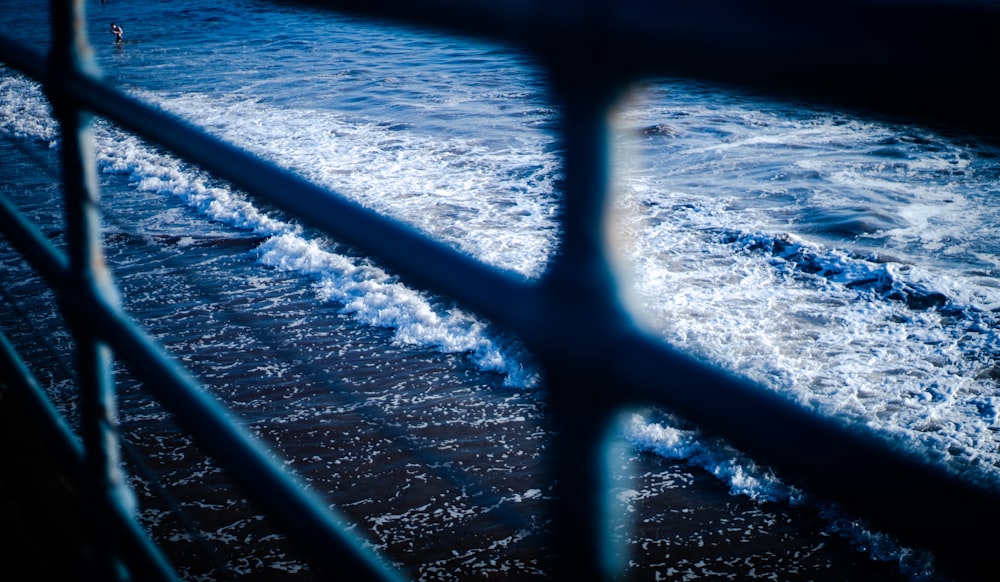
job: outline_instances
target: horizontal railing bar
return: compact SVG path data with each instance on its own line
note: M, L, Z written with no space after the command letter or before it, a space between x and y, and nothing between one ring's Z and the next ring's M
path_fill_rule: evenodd
M0 232L4 233L15 249L19 251L43 278L52 289L61 289L69 266L68 259L53 246L49 240L40 233L30 221L4 196L0 194Z
M532 289L518 276L483 264L470 257L419 234L411 228L380 215L291 173L259 159L192 126L188 122L131 98L95 79L68 73L53 81L68 91L88 109L148 138L255 196L336 237L339 241L365 249L366 255L379 260L414 283L460 301L471 309L497 321L514 322L520 320L517 311L534 302ZM47 78L37 65L43 57L0 36L0 58L12 57L9 63L44 84Z
M0 329L0 372L2 372L3 383L16 393L18 399L27 414L44 430L43 435L47 443L54 451L60 467L65 468L75 484L84 472L83 465L83 448L69 427L48 398L3 331Z
M640 77L676 75L735 84L765 90L770 98L784 96L887 115L918 115L923 123L940 122L955 123L972 132L994 134L1000 130L1000 89L989 74L1000 51L1000 6L991 2L851 0L709 0L694 2L687 0L511 0L500 2L489 0L296 0L303 5L381 19L512 44L588 76L635 79Z
M225 469L232 472L251 499L281 521L291 534L293 542L308 550L310 556L328 572L342 574L352 579L402 580L399 574L382 562L345 529L346 521L312 495L299 483L271 461L268 451L235 422L223 406L206 394L192 378L115 306L94 297L94 304L89 306L92 322L99 334L144 382L144 387L157 397L158 401L178 418L210 455L221 460Z
M273 463L265 449L233 422L224 408L212 399L150 339L115 306L89 295L91 304L81 309L95 330L134 371L148 389L194 435L209 454L223 461L224 467L234 472L253 500L279 518L292 534L293 540L314 551L309 554L332 571L347 571L374 579L398 579L392 571L377 565L377 561L332 518L334 512L306 493L304 488ZM41 263L55 266L61 272L50 272L47 278L60 282L68 278L68 266L55 258L56 251L43 247L37 254L48 255Z
M5 62L10 66L40 83L43 79L47 62L40 53L0 34L0 61Z
M607 358L613 368L611 375L630 389L625 397L635 404L661 404L709 434L724 437L755 460L776 468L778 475L821 500L834 501L897 536L900 541L931 550L952 569L966 574L992 570L992 540L971 523L994 523L1000 519L1000 495L994 485L970 481L917 457L915 452L894 445L865 427L851 427L810 411L775 392L736 378L721 370L696 361L655 339L633 332L606 342Z
M164 351L149 339L115 307L99 301L94 309L85 309L93 326L123 360L129 363L151 392L198 438L198 442L238 475L240 483L262 507L267 507L284 522L297 542L314 546L319 560L337 558L326 566L344 569L343 559L334 548L350 554L364 551L341 531L342 527L330 518L331 511L303 493L303 489L272 463L267 454L254 439L230 422L226 411L202 392L198 385L164 355ZM68 276L68 263L4 197L0 195L0 230L10 236L15 246L58 292ZM364 572L369 558L360 558L363 567L355 564L352 571ZM395 575L377 570L376 578L393 579Z
M456 300L491 319L503 322L519 322L522 308L535 302L533 290L521 277L486 265L445 245L420 234L412 228L381 215L214 137L180 119L129 97L95 79L77 75L62 79L64 88L86 108L168 148L181 157L232 183L249 194L288 212L297 219L334 237L340 242L364 249L365 255L381 262L410 282Z

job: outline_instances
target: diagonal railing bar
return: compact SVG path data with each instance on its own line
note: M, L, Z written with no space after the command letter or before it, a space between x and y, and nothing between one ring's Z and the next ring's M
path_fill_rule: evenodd
M35 228L34 224L13 205L7 197L0 195L0 232L4 233L14 248L20 252L51 288L56 289L63 287L69 267L68 261L64 255L57 251L50 241Z
M33 419L34 425L54 434L43 436L54 450L60 467L70 467L66 472L78 476L71 479L72 483L79 483L82 473L83 453L71 430L63 419L6 337L0 329L0 343L6 343L9 351L2 356L6 360L0 363L0 379L10 379L20 401L27 399L28 416ZM181 522L205 555L216 565L214 576L226 580L233 579L230 569L222 562L216 550L207 544L201 532L180 506L175 497L161 484L158 475L129 441L123 437L121 441L122 450L128 461L136 466L155 495L162 499ZM65 377L72 377L74 367L51 343L14 296L0 282L0 298L6 302L28 328L38 345L47 352ZM146 535L129 516L127 522L128 528L122 528L128 535L116 540L125 547ZM151 544L143 544L142 549L159 553L159 549ZM163 559L162 572L170 572L169 564ZM130 561L130 569L134 570L141 566ZM152 580L156 577L147 574L142 577ZM4 223L0 220L0 233Z
M3 379L4 389L15 391L20 404L28 416L32 418L39 427L48 427L43 435L56 456L59 466L65 469L74 483L78 483L84 473L83 464L83 448L64 419L52 404L24 361L20 358L12 343L4 332L0 330L0 372Z
M271 460L272 455L250 435L232 421L223 406L202 391L197 382L166 356L164 350L148 337L115 306L93 296L82 311L93 328L134 371L150 392L192 432L204 448L235 474L256 503L280 519L291 531L293 540L307 548L328 571L349 572L358 579L395 579L399 576L383 565L350 534L343 529L344 518L338 518ZM67 262L51 244L33 229L5 198L0 195L0 227L5 232L9 223L26 234L12 239L16 247L34 267L41 265L46 279L57 284L68 277L69 269Z
M630 386L639 403L662 403L709 433L722 436L755 458L773 466L781 477L799 485L816 498L836 502L913 547L931 549L944 565L966 575L990 571L993 541L970 525L973 520L991 523L1000 516L1000 496L995 485L968 481L871 434L870 430L834 424L773 393L738 381L718 370L710 370L639 336L627 334L607 342L608 360L615 369L608 374L622 384Z
M47 68L42 54L34 49L30 48L0 34L0 61L36 81L42 82Z
M518 322L517 308L532 304L531 291L520 277L483 264L442 244L420 235L408 227L378 214L207 134L176 117L125 95L96 79L68 72L61 74L58 79L49 79L44 68L38 66L43 56L0 36L0 57L39 82L56 82L90 110L140 134L252 194L259 196L303 221L328 232L336 232L339 241L363 248L373 257L383 260L398 273L423 286L433 288L498 321ZM398 260L399 249L405 249L405 259Z
M86 469L83 448L26 365L20 358L6 334L0 331L0 377L5 388L15 394L21 409L41 431L43 437L58 461L59 467L63 470L76 491L86 491L92 484ZM101 515L120 551L120 556L129 568L139 579L166 582L176 580L168 561L164 557L157 546L147 542L147 537L132 516L118 510L114 507L109 507Z
M328 575L342 575L349 579L401 580L400 574L365 547L355 535L347 531L347 521L311 494L293 477L278 467L267 449L232 420L222 405L201 390L197 382L165 355L162 349L149 338L115 306L96 300L89 308L94 315L93 324L121 358L137 371L145 386L165 408L175 415L212 457L217 457L257 504L285 525L295 543L306 550Z
M232 183L241 189L287 212L304 223L332 234L340 242L356 246L419 286L429 287L455 299L498 321L519 322L518 308L533 303L532 289L518 276L486 265L445 245L421 235L407 226L378 214L334 193L203 132L183 120L128 97L96 79L78 75L64 79L65 87L83 106L169 149L179 156Z

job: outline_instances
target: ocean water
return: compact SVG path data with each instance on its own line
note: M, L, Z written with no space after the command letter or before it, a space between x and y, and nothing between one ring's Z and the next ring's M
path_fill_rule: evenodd
M768 100L706 84L663 78L633 88L615 110L616 193L611 231L628 272L628 304L642 324L670 343L828 414L880 430L902 445L971 478L996 481L1000 457L997 349L998 270L998 148L965 135ZM415 579L544 578L550 567L545 456L551 433L546 421L543 380L520 344L440 297L413 290L357 252L320 236L102 119L93 128L110 264L127 310L320 494L356 523L355 531ZM542 274L558 242L561 168L553 126L557 114L533 61L510 49L256 0L113 1L88 3L94 57L110 83L294 172L487 262L532 279ZM779 579L934 578L933 559L847 517L810 504L804 495L723 443L708 441L659 410L622 411L614 494L631 526L614 530L633 555L624 575L632 579L775 578ZM189 579L311 577L311 569L246 502L122 367L120 412L140 518ZM4 191L59 244L58 133L38 86L0 68L0 163ZM2 249L4 328L23 346L58 407L75 415L72 381L66 370L68 336L40 298L39 284L6 246ZM45 49L46 16L26 0L9 0L0 7L0 32ZM162 486L199 525L188 528L158 490ZM124 27L125 44L115 46L110 21ZM41 346L34 329L52 333L55 348Z

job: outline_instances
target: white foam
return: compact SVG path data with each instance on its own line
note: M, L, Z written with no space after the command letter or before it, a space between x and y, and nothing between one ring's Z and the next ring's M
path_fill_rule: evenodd
M616 227L622 252L635 277L630 292L635 312L668 342L783 393L817 410L877 429L920 454L961 473L997 480L1000 444L994 361L1000 339L992 311L1000 306L996 285L983 284L982 261L996 262L995 254L977 258L975 250L998 248L988 237L1000 213L983 196L996 169L991 157L927 132L908 142L907 129L851 120L750 109L750 102L711 107L679 90L667 104L635 98L620 116L622 139L632 144L621 168ZM815 236L801 218L813 212L820 222L859 201L883 214L898 228L860 233L856 239ZM660 426L637 424L628 429L636 445L697 460L701 453ZM746 471L722 475L735 489L744 482ZM876 261L872 248L899 258ZM665 124L672 128L645 134L637 130ZM709 458L704 467L718 474L715 460ZM885 142L897 149L886 153L876 146Z
M44 140L54 146L58 136L58 125L51 117L48 103L38 85L20 76L5 74L0 76L0 133L17 137Z
M556 228L553 184L558 178L558 159L545 149L551 139L539 132L525 131L523 136L476 134L454 136L414 127L356 118L332 111L273 108L249 98L222 98L197 94L188 94L165 99L147 95L166 109L193 120L215 134L379 212L405 222L494 266L532 276L539 275L555 243Z
M545 257L539 248L551 243L551 214L521 188L520 202L509 204L500 184L486 185L492 162L480 166L472 144L445 141L429 151L427 141L410 142L402 151L379 157L390 130L369 124L352 126L333 116L316 113L324 119L303 119L296 134L284 123L264 127L255 120L280 117L286 122L301 115L261 109L259 104L241 101L210 105L203 96L192 95L174 108L198 112L221 137L238 137L241 143L308 175L311 179L330 185L345 165L354 178L347 185L357 188L359 201L382 211L392 207L393 196L405 200L392 214L424 228L439 227L444 221L458 225L454 232L435 233L483 259L523 272L538 271ZM126 175L137 191L175 196L210 219L269 237L258 250L262 263L315 278L320 300L337 302L364 324L393 328L397 342L434 347L446 352L465 353L481 368L505 374L508 386L532 386L538 382L538 373L519 361L520 346L493 337L481 320L403 285L363 259L349 258L321 248L319 241L307 240L298 227L264 214L247 198L188 165L99 120L95 129L98 168L103 172ZM3 129L20 136L54 139L55 133L41 94L32 83L4 78L4 84L15 98L5 104L30 114L9 122ZM509 228L510 220L544 224L541 237L531 225L521 229ZM511 150L510 159L524 159L531 154ZM479 198L482 189L492 188L492 197ZM375 184L396 187L390 192L375 189ZM537 164L525 172L545 171L545 166ZM493 232L489 236L475 235L476 228ZM462 222L466 214L472 215L471 226ZM518 231L529 233L523 240L516 240ZM382 171L362 171L367 164ZM332 140L331 132L341 136Z
M704 468L721 480L728 483L733 494L741 494L760 501L781 501L798 502L802 493L781 482L773 473L759 467L750 459L722 443L707 443L703 436L692 430L683 430L665 423L648 420L643 414L633 413L623 419L621 431L631 444L640 450L650 451L669 459L683 459L694 465Z
M433 298L398 283L392 276L362 260L353 259L323 250L316 241L308 241L297 235L283 234L268 239L258 249L263 264L304 274L316 278L320 299L342 304L344 310L363 322L376 326L392 328L398 341L408 344L432 346L451 353L467 353L481 368L506 374L509 384L519 386L532 385L537 381L536 372L525 368L511 352L517 349L492 339L483 322L460 310L437 304Z

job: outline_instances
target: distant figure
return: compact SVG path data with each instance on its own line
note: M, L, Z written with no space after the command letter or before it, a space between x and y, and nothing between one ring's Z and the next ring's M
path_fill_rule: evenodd
M123 36L123 29L114 22L111 25L111 31L116 37L116 43L121 45Z

